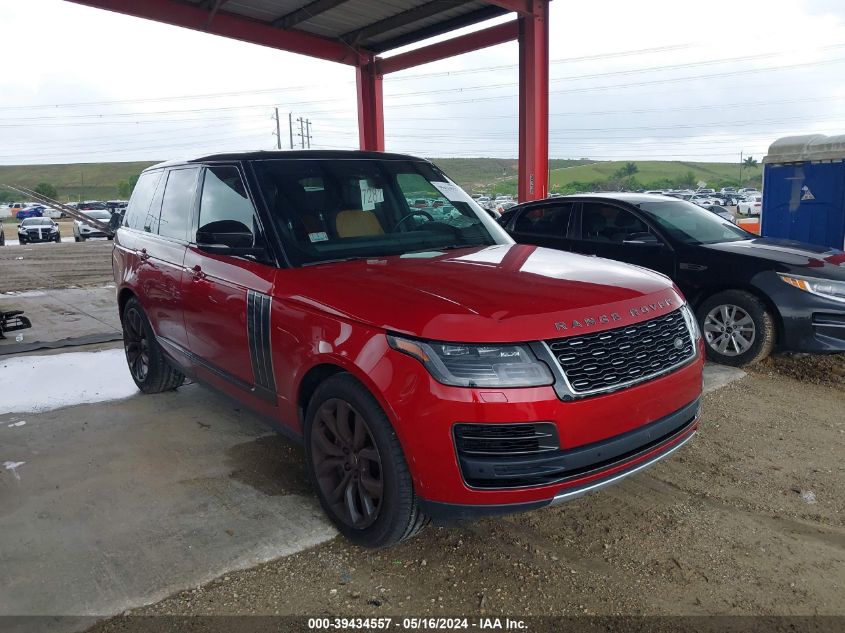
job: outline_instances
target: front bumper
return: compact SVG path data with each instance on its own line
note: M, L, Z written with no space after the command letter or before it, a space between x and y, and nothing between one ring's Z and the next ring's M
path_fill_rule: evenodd
M760 285L773 301L780 315L781 335L778 342L778 349L782 351L815 353L838 353L845 352L845 303L822 297L793 287L779 280L767 279Z
M18 234L19 241L23 240L29 243L50 242L54 241L59 235L59 233L48 233L44 232L40 235L36 233Z
M568 499L612 482L666 456L695 434L698 424L698 403L702 388L703 355L700 351L691 362L666 375L614 392L567 401L561 400L553 387L490 390L449 387L434 381L417 361L401 353L390 354L390 380L382 392L407 459L421 503L433 516L446 515L457 518L520 511ZM554 424L561 449L554 454L531 458L514 470L512 459L500 470L502 485L490 485L490 477L480 486L466 470L468 462L459 455L454 434L457 424L513 425L522 423ZM539 473L551 475L545 479L533 477ZM508 474L518 475L508 482Z
M697 414L693 420L674 436L640 452L638 459L632 458L619 464L620 468L611 472L598 470L601 476L566 489L547 500L523 503L492 505L461 505L437 502L424 499L418 500L424 511L436 524L445 525L457 522L474 520L482 517L509 514L533 510L570 501L614 484L653 465L672 454L692 439L698 429L699 418Z

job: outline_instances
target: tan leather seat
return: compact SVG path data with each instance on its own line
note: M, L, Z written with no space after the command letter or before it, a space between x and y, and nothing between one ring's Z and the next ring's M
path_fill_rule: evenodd
M374 213L361 210L345 210L337 213L335 220L335 226L337 234L340 238L360 237L378 235L383 235L384 231L378 219Z

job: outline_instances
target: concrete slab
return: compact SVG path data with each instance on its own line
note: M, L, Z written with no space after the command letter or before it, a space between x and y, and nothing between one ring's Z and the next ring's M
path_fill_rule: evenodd
M725 386L746 376L746 372L738 368L708 362L705 366L704 371L704 386L703 390L705 394L709 393Z
M47 412L0 414L0 615L106 616L158 600L180 589L196 586L235 569L247 567L313 546L335 536L308 486L301 449L269 431L269 427L231 401L199 385L188 385L173 393L70 407ZM708 364L705 370L705 391L710 391L744 375L742 371ZM94 354L95 358L108 359L115 354ZM0 364L0 384L6 384ZM105 375L94 367L87 371Z
M18 346L72 339L78 340L97 335L117 335L122 332L117 310L116 291L113 284L90 288L74 288L34 290L19 292L12 291L0 294L0 304L6 309L22 310L32 323L32 328L10 333L8 339L0 342L0 354L18 352Z
M234 569L247 567L313 546L336 535L309 490L300 448L269 432L270 428L229 400L198 385L189 385L173 393L67 408L39 414L6 414L0 420L0 615L109 615L160 599L177 590L198 585Z

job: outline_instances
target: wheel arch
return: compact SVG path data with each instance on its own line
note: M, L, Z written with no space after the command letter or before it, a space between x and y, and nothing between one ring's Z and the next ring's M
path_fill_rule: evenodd
M132 297L137 299L137 295L129 288L125 287L118 292L118 302L119 316L122 322L123 314L124 310L127 303Z
M298 416L300 423L304 428L305 415L308 405L314 393L320 384L329 378L340 373L350 373L346 367L330 362L322 362L308 369L299 382L296 393L296 403Z

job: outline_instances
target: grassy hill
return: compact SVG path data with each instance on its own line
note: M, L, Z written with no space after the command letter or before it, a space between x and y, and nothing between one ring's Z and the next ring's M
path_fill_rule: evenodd
M628 190L695 187L699 181L707 182L707 186L718 189L725 186L739 186L739 164L677 161L579 161L583 164L568 166L557 166L550 162L550 190L562 192L613 190L623 188ZM742 186L755 186L759 188L762 184L762 165L751 168L744 168ZM490 188L493 193L515 193L517 184L516 175L493 182ZM619 171L630 163L636 164L636 172L627 178L620 178Z
M451 178L468 191L473 192L486 192L499 183L509 183L504 186L512 186L515 194L518 164L516 159L474 158L429 158ZM585 159L580 160L560 159L550 159L550 168L554 170L583 165L589 165L592 161Z
M130 179L152 163L148 162L121 162L54 165L0 166L0 183L34 188L38 183L46 182L56 187L61 200L98 199L113 199L118 197L118 183ZM672 161L633 161L638 171L623 185L630 189L680 187L703 181L715 188L730 185L737 186L739 168L737 164ZM452 178L470 192L501 193L516 193L517 177L517 159L471 158L434 158L430 159ZM621 187L617 173L628 161L600 161L551 159L550 163L551 191L600 190ZM743 170L743 185L761 186L762 167ZM0 199L19 199L19 195L0 190Z
M138 174L153 162L117 162L115 163L98 163L43 165L0 166L0 183L33 189L37 184L44 182L51 184L57 189L61 201L73 201L83 199L118 199L118 183ZM16 200L22 196L3 189L0 195L7 194Z

